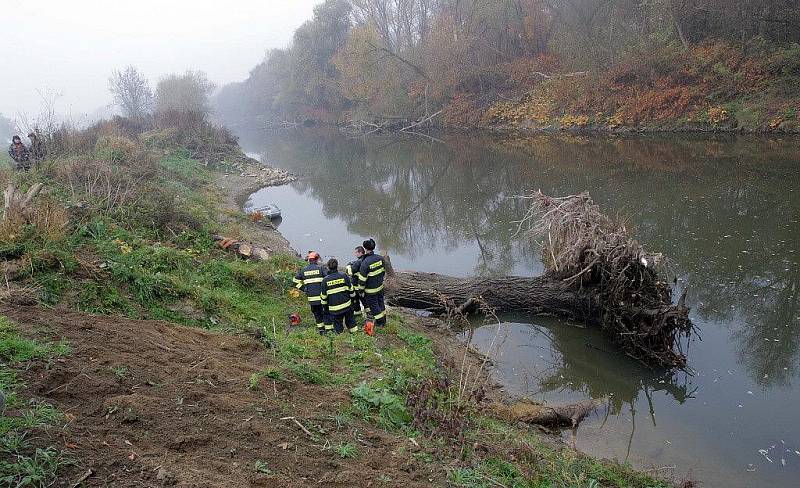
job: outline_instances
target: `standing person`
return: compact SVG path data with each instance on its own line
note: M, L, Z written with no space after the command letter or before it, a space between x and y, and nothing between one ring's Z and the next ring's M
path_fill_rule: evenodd
M31 169L30 158L30 154L28 149L22 142L20 136L16 135L13 136L11 145L9 146L8 153L13 160L15 169L27 171Z
M325 269L319 264L320 256L316 251L309 251L306 259L309 263L298 272L294 279L295 287L306 294L313 315L316 323L317 331L321 334L325 334L325 316L323 306L321 302L322 281L326 274Z
M338 260L330 259L327 263L329 274L325 276L322 282L321 302L326 311L325 326L326 333L333 329L338 334L343 333L345 324L351 334L358 331L352 306L356 296L350 278L345 274L338 271Z
M356 298L353 303L353 309L354 315L357 320L363 318L366 306L362 307L364 300L363 290L360 284L360 269L361 263L365 254L365 250L363 246L357 246L354 251L354 256L356 259L347 264L346 273L350 278L356 294Z
M365 253L359 271L360 277L360 286L364 294L364 299L365 303L369 308L378 327L385 325L386 321L386 314L384 300L384 284L385 270L383 257L374 253L376 245L374 239L369 239L363 242Z
M27 135L31 142L30 147L30 156L32 160L34 165L39 164L46 156L46 147L43 141L33 132L32 132Z

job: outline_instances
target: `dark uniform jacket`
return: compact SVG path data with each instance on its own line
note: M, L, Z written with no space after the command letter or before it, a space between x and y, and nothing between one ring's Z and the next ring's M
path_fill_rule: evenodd
M13 142L9 147L8 152L9 156L17 163L21 163L29 161L30 153L27 147L23 144L19 145L19 151Z
M30 155L33 160L38 162L42 160L46 157L47 153L45 144L37 138L31 144L29 151Z
M383 256L371 253L364 256L359 270L361 287L366 295L376 294L383 291L385 273Z
M350 278L343 273L337 271L328 275L322 280L321 304L327 308L328 312L332 315L341 315L346 313L352 309L352 301L355 297L355 293Z
M310 263L299 271L294 279L295 286L306 294L309 302L320 302L321 298L322 283L323 279L326 275L325 268L316 263Z
M349 263L346 268L346 273L351 279L354 289L357 293L361 288L360 277L360 267L363 260L363 256Z

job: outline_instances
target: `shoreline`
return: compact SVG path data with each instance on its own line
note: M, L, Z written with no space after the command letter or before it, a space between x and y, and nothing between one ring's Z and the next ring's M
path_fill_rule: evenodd
M423 134L431 133L435 134L483 132L494 134L521 135L554 134L597 135L718 135L775 136L800 136L800 128L752 128L725 126L715 126L704 124L691 124L671 126L624 126L610 127L606 125L589 124L584 126L575 125L565 126L556 123L544 125L533 125L526 121L515 125L507 124L499 124L464 126L442 124L431 126L429 131L419 131ZM288 130L326 128L341 130L348 127L348 123L317 120L311 119L288 126L279 124L280 121L269 121L256 115L243 117L252 118L261 122L257 130ZM383 130L370 133L370 135L404 134L402 131ZM227 126L237 126L235 122L219 119L218 123ZM412 136L416 133L404 133Z

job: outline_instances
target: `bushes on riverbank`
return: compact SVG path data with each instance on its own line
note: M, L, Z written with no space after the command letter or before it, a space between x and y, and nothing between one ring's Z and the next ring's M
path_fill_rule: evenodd
M554 76L528 85L518 85L518 100L498 102L487 110L484 120L487 124L517 127L590 128L613 130L628 128L676 130L686 129L727 130L796 130L800 128L800 46L774 47L756 40L741 48L722 42L711 42L693 46L688 51L678 45L669 45L653 51L636 51L606 72Z

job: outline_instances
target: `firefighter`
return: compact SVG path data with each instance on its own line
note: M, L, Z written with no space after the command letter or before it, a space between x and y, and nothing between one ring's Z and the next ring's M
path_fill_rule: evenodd
M356 320L363 319L366 308L365 305L362 309L363 299L363 294L360 282L360 269L361 263L365 254L365 250L363 246L357 246L354 251L354 256L356 259L347 264L346 273L351 280L356 294L356 298L353 303L353 310Z
M369 309L378 327L385 325L386 321L386 314L384 300L384 284L385 270L383 257L374 253L376 245L374 239L369 239L363 242L363 246L366 251L359 270L360 288L364 295L364 303Z
M301 269L293 280L296 288L302 291L306 294L313 315L315 319L317 329L320 334L325 334L325 320L323 307L321 301L322 280L326 275L325 269L319 264L320 256L316 251L309 251L307 257L308 265Z
M325 329L327 333L333 330L338 334L343 333L345 324L351 334L358 331L352 307L356 297L350 278L345 274L338 271L338 260L330 259L327 263L329 274L322 280L321 302L326 312Z

